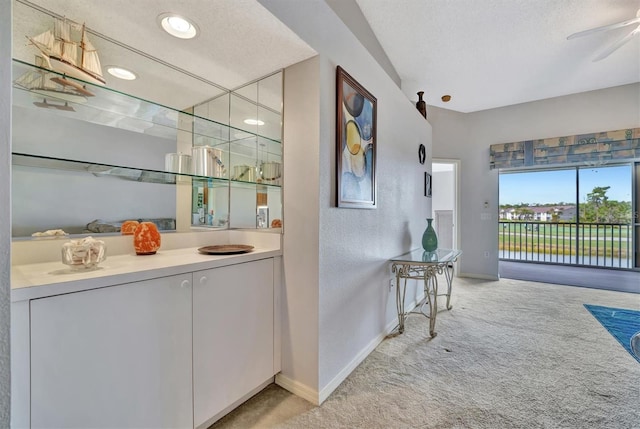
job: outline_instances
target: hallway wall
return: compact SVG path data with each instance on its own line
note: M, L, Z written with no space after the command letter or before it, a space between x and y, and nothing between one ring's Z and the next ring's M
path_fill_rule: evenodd
M0 363L0 427L9 427L10 417L10 257L11 235L11 92L11 57L12 35L11 29L12 5L11 0L0 0Z
M283 371L279 379L288 388L316 403L323 401L384 337L387 329L396 324L395 290L389 290L390 270L388 259L420 245L425 219L431 211L431 201L423 196L423 166L418 163L417 150L420 142L427 147L427 165L431 160L431 128L400 89L327 4L324 0L308 0L297 3L294 9L287 0L259 0L318 53L318 57L285 70L284 154L285 176L284 198L285 202L284 226L285 306L283 341ZM376 167L378 208L372 210L336 208L336 68L339 64L377 99L377 158ZM407 293L415 297L415 289L413 285ZM295 76L295 86L288 85ZM317 361L312 355L317 347Z

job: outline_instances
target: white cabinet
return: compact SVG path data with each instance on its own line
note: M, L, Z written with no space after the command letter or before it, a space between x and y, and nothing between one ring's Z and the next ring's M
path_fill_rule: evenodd
M281 278L281 257L261 259L194 272L17 302L12 305L13 330L24 337L25 341L15 342L15 361L23 364L12 366L13 396L13 427L54 428L187 428L208 426L272 381L274 374L280 370L279 294Z
M266 259L258 261L193 273L193 304L194 423L196 427L206 427L218 418L220 413L244 398L250 392L266 382L274 375L274 259Z
M34 300L31 301L31 426L35 428L53 427L62 428L117 427L192 428L192 302L191 273Z

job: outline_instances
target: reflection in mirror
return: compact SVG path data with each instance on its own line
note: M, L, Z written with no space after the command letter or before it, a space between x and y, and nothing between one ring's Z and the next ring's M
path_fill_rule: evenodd
M131 181L114 178L105 178L89 172L77 173L21 166L14 166L12 172L12 235L16 237L29 236L35 232L60 228L69 233L90 233L113 232L120 222L131 219L165 219L160 226L164 229L175 229L175 192L171 186L151 183L136 183L133 187ZM25 109L13 106L13 152L34 154L103 163L113 165L130 165L131 159L139 159L137 166L160 171L164 169L164 153L173 151L175 140L167 139L50 115L46 109Z

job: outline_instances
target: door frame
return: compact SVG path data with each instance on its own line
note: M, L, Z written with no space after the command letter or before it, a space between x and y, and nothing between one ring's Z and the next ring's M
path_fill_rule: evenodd
M460 179L461 161L460 159L446 158L432 158L432 170L431 174L433 175L433 164L449 164L453 165L454 175L454 197L453 220L454 224L453 231L453 238L454 248L460 249L460 236L459 232L460 218Z

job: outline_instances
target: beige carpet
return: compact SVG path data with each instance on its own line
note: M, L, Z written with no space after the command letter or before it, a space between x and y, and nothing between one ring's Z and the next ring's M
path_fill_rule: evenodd
M586 428L640 428L640 364L632 358L584 307L584 303L625 308L640 309L640 295L512 280L493 282L457 278L454 283L453 310L439 312L436 326L437 338L429 339L427 319L420 316L410 316L405 334L383 341L319 408L274 385L270 386L214 425L214 429L229 428Z

